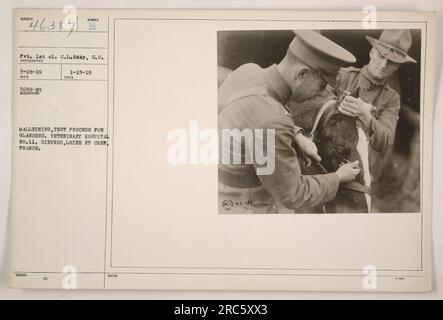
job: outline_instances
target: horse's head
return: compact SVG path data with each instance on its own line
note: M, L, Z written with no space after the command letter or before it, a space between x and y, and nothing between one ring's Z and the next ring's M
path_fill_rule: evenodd
M361 170L355 181L361 185L365 184L363 161L359 151L359 130L354 118L341 114L338 110L338 105L334 103L331 107L327 108L321 117L315 132L314 141L318 149L319 154L322 159L321 165L329 172L335 172L343 162L352 162L358 160L360 165ZM356 190L345 185L341 185L334 200L326 204L326 212L346 213L351 212L369 212L369 208L367 196L364 192ZM324 103L312 103L299 108L293 106L291 110L293 117L295 123L307 132L311 132L318 113ZM306 174L324 173L321 167L315 165L311 168L304 168L302 164L302 172Z

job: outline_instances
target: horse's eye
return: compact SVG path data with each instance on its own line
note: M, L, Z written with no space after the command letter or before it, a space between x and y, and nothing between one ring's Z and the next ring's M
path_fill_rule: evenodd
M338 145L340 146L336 146L335 149L337 153L343 156L349 155L351 151L349 146Z

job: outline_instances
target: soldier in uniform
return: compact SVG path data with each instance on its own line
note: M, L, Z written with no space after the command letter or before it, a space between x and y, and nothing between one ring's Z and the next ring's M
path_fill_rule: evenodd
M361 68L350 67L340 70L337 80L336 92L338 95L346 90L351 94L345 98L339 110L344 114L358 118L368 137L371 149L370 156L370 171L375 181L381 172L381 162L393 145L400 106L400 98L397 92L388 85L387 80L405 63L417 63L414 59L407 55L412 43L412 39L409 30L397 30L389 29L383 31L378 40L367 36L367 40L373 45L369 54L370 60L368 64Z
M257 174L260 165L255 161L251 164L231 164L223 162L219 164L219 213L267 213L292 212L297 208L315 206L334 199L340 183L354 180L359 171L358 162L343 165L337 171L329 174L306 176L301 174L296 149L316 161L320 161L315 144L303 135L300 128L294 125L285 105L287 99L291 94L293 99L300 102L310 99L323 90L327 83L334 86L337 73L342 66L355 62L355 57L343 48L316 32L312 31L297 31L296 36L290 44L286 55L281 62L264 69L253 63L243 65L228 75L219 88L218 93L218 124L220 136L223 129L253 129L275 130L274 150L269 150L265 147L271 144L264 138L264 150L275 154L275 167L271 174ZM233 153L240 152L242 160L246 158L244 142L234 141ZM219 146L220 154L224 153L222 139Z

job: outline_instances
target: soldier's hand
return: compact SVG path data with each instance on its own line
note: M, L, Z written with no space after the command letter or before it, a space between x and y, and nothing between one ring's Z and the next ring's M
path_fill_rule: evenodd
M358 118L361 122L366 132L370 131L369 130L372 117L372 113L376 108L370 104L365 102L359 98L355 98L351 96L346 96L339 107L338 110L345 115Z
M359 163L359 161L356 161L348 163L342 165L338 168L336 172L340 178L340 182L349 182L353 181L360 172Z
M357 98L350 96L346 96L339 107L339 111L344 114L354 117L363 117L369 115L375 108L375 107L359 98Z
M305 160L306 167L311 165L311 159L315 161L320 162L322 158L318 155L318 151L316 146L314 142L310 139L306 137L303 134L299 133L295 135L295 141L298 147L302 153Z

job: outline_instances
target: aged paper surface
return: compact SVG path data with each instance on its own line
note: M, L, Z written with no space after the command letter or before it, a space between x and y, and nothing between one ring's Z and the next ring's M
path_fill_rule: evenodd
M15 34L13 104L13 122L12 261L10 271L10 286L22 288L188 289L257 290L398 291L431 291L431 193L433 73L435 27L434 14L421 12L378 12L377 29L411 29L420 39L417 81L419 125L418 190L418 208L400 212L386 209L364 214L220 214L217 164L193 157L193 147L199 155L203 144L199 131L217 129L217 87L223 61L235 65L226 55L241 56L247 49L231 52L222 35L249 31L334 30L366 33L362 25L363 13L355 12L97 10L69 9L64 12L59 9L19 9L15 11ZM185 163L171 163L170 155L173 133L185 132L189 150Z

